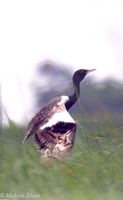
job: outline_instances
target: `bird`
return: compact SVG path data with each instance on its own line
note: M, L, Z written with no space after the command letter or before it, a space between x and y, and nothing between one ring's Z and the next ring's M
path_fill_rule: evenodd
M88 70L86 69L80 69L76 71L75 71L72 78L73 86L74 90L72 95L68 96L63 95L59 96L57 96L52 99L41 108L34 116L29 123L26 130L24 138L23 143L32 135L34 135L34 143L36 147L38 152L42 153L42 161L45 163L51 163L55 160L59 160L59 161L63 160L69 156L73 147L75 141L77 125L75 121L69 113L69 109L73 106L78 99L80 95L80 82L84 79L87 74L95 70L95 69Z

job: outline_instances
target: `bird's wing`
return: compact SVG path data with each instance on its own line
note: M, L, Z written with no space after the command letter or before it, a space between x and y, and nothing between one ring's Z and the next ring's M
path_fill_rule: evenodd
M45 155L45 157L59 157L61 153L67 154L65 153L69 152L72 147L74 143L75 137L76 128L76 124L75 123L67 122L60 121L53 125L48 127L45 127L43 130L39 128L36 132L34 136L35 142L36 147L38 150L39 151Z
M57 109L58 104L59 100L59 97L57 97L55 98L50 101L44 106L41 109L32 119L29 123L27 128L23 142L24 144L25 140L26 140L33 134L34 134L37 129L47 123L54 113L55 109Z

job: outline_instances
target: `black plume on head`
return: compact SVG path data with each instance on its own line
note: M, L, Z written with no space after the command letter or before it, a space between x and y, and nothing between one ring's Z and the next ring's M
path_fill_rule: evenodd
M73 81L77 83L78 83L83 80L86 75L88 72L88 70L84 69L79 69L81 70L77 70L74 74L73 77Z

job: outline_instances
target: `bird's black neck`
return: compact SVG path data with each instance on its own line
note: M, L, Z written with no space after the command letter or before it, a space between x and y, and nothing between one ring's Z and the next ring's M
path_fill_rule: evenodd
M67 110L69 110L73 105L73 103L74 105L77 100L80 94L80 83L73 82L74 90L74 91L73 95L69 96L69 100L67 101L65 105Z

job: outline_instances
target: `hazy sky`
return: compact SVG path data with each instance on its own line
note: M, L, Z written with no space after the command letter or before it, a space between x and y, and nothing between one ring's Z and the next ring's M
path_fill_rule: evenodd
M123 71L123 0L43 0L1 0L0 4L0 80L2 87L2 100L5 108L10 118L18 122L27 117L29 112L31 109L33 100L29 88L30 80L35 78L35 70L37 63L45 59L51 59L62 63L71 66L71 70L82 68L95 68L98 70L92 75L99 79L110 76L114 76L122 81Z

